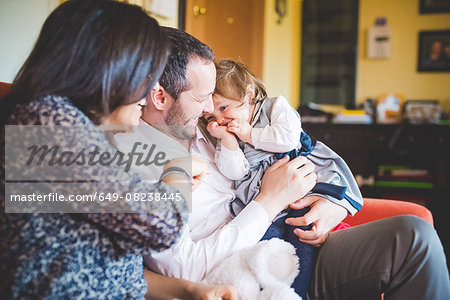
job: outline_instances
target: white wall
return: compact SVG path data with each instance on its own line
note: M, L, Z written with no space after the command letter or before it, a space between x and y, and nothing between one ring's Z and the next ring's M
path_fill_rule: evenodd
M28 56L33 47L42 26L46 18L58 4L58 0L0 0L0 81L5 82L12 82L16 74Z

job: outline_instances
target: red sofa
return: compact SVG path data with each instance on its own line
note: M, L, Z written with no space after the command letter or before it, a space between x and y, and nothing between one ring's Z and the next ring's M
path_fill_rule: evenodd
M408 214L415 215L424 219L433 225L433 218L431 212L425 207L421 205L410 202L393 200L377 199L368 198L364 198L364 204L360 212L353 216L349 216L343 221L353 226L354 226L376 220L398 215Z
M9 83L1 82L0 83L0 99L2 99L8 92L10 88L10 84Z

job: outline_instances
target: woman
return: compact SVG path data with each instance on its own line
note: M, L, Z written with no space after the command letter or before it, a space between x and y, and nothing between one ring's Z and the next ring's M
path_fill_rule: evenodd
M10 94L2 102L2 125L38 125L42 128L64 128L64 133L76 127L76 140L67 134L54 135L52 139L62 151L78 152L95 149L102 153L116 154L98 125L135 125L138 121L143 100L159 78L167 59L168 43L157 22L136 6L108 0L72 0L61 5L47 18L32 52L14 80ZM144 271L142 265L142 255L168 248L175 243L186 220L185 201L157 202L115 201L114 207L103 201L97 209L113 208L109 214L97 213L23 213L5 214L6 188L5 177L3 173L2 181L0 228L0 299L18 298L141 299L145 294L168 297L183 296L205 300L209 295L233 298L234 291L228 287L212 287L177 281ZM176 169L163 175L160 183L150 186L142 182L137 175L116 164L105 165L93 164L77 168L69 174L53 168L33 179L39 183L21 182L22 187L37 188L36 193L42 192L42 186L55 193L64 185L65 191L74 195L86 191L113 191L121 196L143 193L178 193L169 183L185 179L185 171ZM20 164L22 157L18 154L6 158ZM5 168L5 154L2 153L2 174ZM5 144L5 127L0 139ZM150 283L148 292L146 278Z

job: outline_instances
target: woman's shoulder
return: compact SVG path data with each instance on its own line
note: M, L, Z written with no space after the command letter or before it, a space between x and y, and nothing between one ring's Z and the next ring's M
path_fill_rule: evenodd
M88 117L79 109L66 97L55 95L47 95L39 98L26 104L16 106L11 115L12 123L30 125L63 125L72 126L77 125L92 124Z

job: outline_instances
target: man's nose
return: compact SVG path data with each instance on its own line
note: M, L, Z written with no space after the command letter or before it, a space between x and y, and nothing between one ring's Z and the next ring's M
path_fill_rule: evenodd
M208 96L207 100L205 100L205 105L203 109L203 113L212 113L214 110L214 106L212 98L212 95Z

